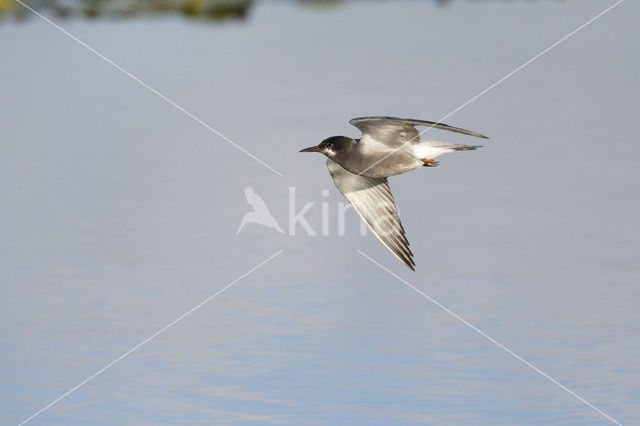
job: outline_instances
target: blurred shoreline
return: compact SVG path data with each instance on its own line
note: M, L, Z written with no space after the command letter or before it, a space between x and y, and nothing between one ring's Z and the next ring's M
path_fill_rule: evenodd
M58 19L80 18L91 19L107 18L112 19L126 19L144 16L173 14L180 15L193 19L215 22L230 20L240 21L247 18L252 7L257 2L253 0L24 0L25 4L37 11L52 15ZM19 21L27 19L31 12L15 0L0 0L0 23L8 19ZM349 3L355 0L290 0L302 6L321 9L335 7ZM435 3L442 6L453 2L455 0L431 0ZM493 3L501 0L483 0L488 3ZM356 0L360 1L374 1L372 0Z

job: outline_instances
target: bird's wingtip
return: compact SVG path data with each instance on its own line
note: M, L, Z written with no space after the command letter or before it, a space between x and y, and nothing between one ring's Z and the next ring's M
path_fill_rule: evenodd
M477 137L484 139L490 139L489 137L479 133L471 131L468 131L468 134L472 136Z

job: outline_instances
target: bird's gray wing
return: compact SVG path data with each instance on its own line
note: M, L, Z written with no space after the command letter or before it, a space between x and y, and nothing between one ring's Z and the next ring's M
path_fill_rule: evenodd
M380 241L395 255L412 270L414 270L413 254L409 248L409 244L399 218L396 206L386 178L371 178L351 173L335 162L328 158L327 166L337 188L346 198Z
M398 117L360 117L349 120L349 123L361 130L363 135L361 141L365 143L371 140L396 148L409 142L418 144L420 141L420 134L414 126L425 126L464 134L488 139L487 137L478 133L436 122L429 121L397 118Z

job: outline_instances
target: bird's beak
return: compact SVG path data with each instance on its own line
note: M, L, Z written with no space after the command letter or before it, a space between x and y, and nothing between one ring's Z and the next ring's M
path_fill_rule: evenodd
M301 150L298 152L323 152L323 149L318 147L319 146L312 146L314 147L309 147Z

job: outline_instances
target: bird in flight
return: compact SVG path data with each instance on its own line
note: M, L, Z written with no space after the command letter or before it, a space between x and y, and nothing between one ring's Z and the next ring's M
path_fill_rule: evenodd
M361 130L362 134L360 140L342 136L332 136L322 141L319 145L303 149L299 152L319 152L328 157L326 164L336 186L380 241L397 257L413 271L415 263L388 184L387 177L403 173L423 166L434 167L439 164L434 158L449 152L475 150L481 146L454 144L428 140L422 140L416 126L423 126L451 131L481 138L489 139L478 133L436 122L388 117L370 117L353 118L349 123Z

